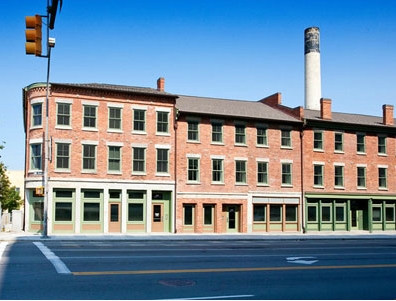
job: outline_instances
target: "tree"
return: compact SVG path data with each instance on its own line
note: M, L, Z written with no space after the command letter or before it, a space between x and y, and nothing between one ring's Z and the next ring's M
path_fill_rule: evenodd
M0 161L0 199L1 207L3 210L7 210L7 208L10 213L13 210L18 209L22 203L22 201L18 191L16 191L16 187L11 185L10 181L6 173L7 169L3 162ZM4 145L0 144L0 150L4 148Z

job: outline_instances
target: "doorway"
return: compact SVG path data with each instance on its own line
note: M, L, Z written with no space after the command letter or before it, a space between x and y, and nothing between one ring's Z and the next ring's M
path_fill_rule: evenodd
M223 205L223 214L224 228L224 232L231 233L236 233L240 231L240 222L239 217L240 205Z
M120 204L118 203L109 203L109 232L121 232L121 228L120 209Z
M351 230L368 230L368 206L367 202L357 201L352 201L351 204Z
M152 206L152 232L164 232L164 204L162 203L153 203Z

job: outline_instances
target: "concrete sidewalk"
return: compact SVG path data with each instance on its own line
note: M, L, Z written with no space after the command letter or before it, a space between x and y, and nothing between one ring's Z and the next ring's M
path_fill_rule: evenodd
M382 239L396 239L396 231L378 232L369 233L368 231L338 232L310 232L305 234L299 233L265 233L249 234L245 233L227 234L178 234L172 234L168 233L160 234L156 233L149 234L145 233L139 234L72 234L68 235L64 234L49 235L48 237L44 237L40 234L36 234L21 232L0 232L0 241L31 241L46 240L50 241L73 240L100 240L139 241L146 240L158 241L165 240L163 241L204 240L332 240L337 239L337 240Z

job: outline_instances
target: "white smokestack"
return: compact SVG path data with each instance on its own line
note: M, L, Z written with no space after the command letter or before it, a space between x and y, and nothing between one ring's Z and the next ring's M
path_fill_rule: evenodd
M305 42L304 46L305 70L305 108L312 110L320 110L321 88L320 56L319 45L319 27L311 27L304 30Z

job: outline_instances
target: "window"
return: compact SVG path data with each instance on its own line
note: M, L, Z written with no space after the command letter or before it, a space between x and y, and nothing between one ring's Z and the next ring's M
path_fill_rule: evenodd
M235 173L236 183L241 184L245 184L247 181L247 173L246 168L247 162L243 160L236 160L235 163Z
M335 152L343 152L343 133L335 133L334 136L335 150L334 148Z
M83 126L89 128L96 128L96 106L84 105L84 111L83 122Z
M133 147L133 172L145 172L145 152L146 152L145 148L139 147Z
M157 149L157 172L160 173L168 173L168 154L169 150L167 149Z
M292 185L292 164L290 163L282 163L281 168L282 168L281 173L282 171L282 185Z
M59 169L69 169L70 167L70 144L68 143L57 143L56 146L56 168Z
M266 220L266 205L258 204L254 204L253 207L253 221L256 222L265 222Z
M97 203L85 202L83 208L83 220L86 221L100 221L100 203Z
M214 205L203 205L204 215L204 225L213 225L213 217Z
M145 118L146 112L147 111L140 109L134 109L133 112L134 116L133 123L133 131L144 132L145 132L145 122L146 116Z
M317 222L317 206L312 206L314 205L309 206L308 204L307 211L307 218L308 222Z
M378 136L378 153L381 154L386 154L386 136Z
M286 213L286 222L296 222L297 220L297 205L286 205L286 209L285 207Z
M71 125L70 121L71 113L70 107L71 109L71 105L67 103L57 103L57 125L65 126L69 126Z
M108 170L111 171L121 171L121 147L119 146L109 146L108 149Z
M120 108L114 107L110 107L109 110L109 129L117 130L121 130L121 123L122 109Z
M264 146L268 146L267 129L267 128L262 126L258 126L257 129L257 142L256 140L257 145Z
M70 202L56 202L55 205L55 221L72 221L72 203Z
M42 145L41 143L39 144L31 144L31 164L30 169L33 170L42 170Z
M282 220L282 205L275 205L271 204L270 207L270 221L273 222L281 222Z
M199 159L197 158L188 158L188 179L186 179L190 182L199 182Z
M188 205L184 204L183 206L184 214L184 225L193 225L193 223L194 205Z
M357 167L357 187L360 188L365 188L366 186L366 167Z
M392 206L387 205L385 209L385 214L386 222L395 222L395 204L390 205Z
M218 143L222 143L223 141L223 124L218 122L212 122L212 142Z
M219 183L223 183L223 159L212 159L212 182Z
M382 207L380 205L374 206L376 205L373 205L372 212L372 218L373 222L382 222Z
M246 129L245 125L235 125L235 143L238 144L246 144Z
M378 178L379 188L387 188L387 168L381 167L379 167L378 170Z
M41 103L37 103L32 105L32 126L34 127L41 126L42 124L42 105Z
M257 180L258 184L268 184L268 162L257 162Z
M321 218L322 222L330 222L332 221L331 214L331 205L329 204L324 203L322 204L321 213Z
M168 133L169 131L168 126L169 128L169 121L168 119L169 113L167 112L158 111L157 114L157 133Z
M344 166L341 166L337 165L335 166L334 167L334 185L337 187L344 187Z
M336 214L335 218L337 222L345 222L345 206L341 205L336 205L335 210L335 216Z
M314 131L314 150L323 150L323 132L321 131Z
M33 205L34 216L33 219L35 221L43 221L44 205L44 203L42 202L34 202Z
M291 130L282 129L281 132L281 146L284 147L288 147L288 148L292 147L291 134Z
M129 203L128 206L128 221L135 222L142 222L144 219L144 207L142 203Z
M365 145L365 134L359 133L356 134L357 142L357 152L360 153L364 153L366 152Z
M96 166L96 145L83 145L83 169L86 170L95 170Z
M324 182L323 181L324 170L324 166L320 164L314 164L314 186L318 186L323 187Z
M188 141L199 141L199 125L198 121L193 121L189 120L188 123Z

